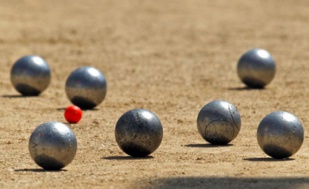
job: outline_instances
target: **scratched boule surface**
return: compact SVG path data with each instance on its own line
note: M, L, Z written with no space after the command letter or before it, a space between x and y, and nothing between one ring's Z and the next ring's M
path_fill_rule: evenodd
M306 0L294 1L254 1L236 0L232 2L222 0L216 1L207 0L179 1L115 1L109 0L77 1L36 1L0 0L0 162L0 188L169 188L284 188L308 188L309 182L308 113L309 109L307 103L309 89L308 58L309 4ZM65 122L63 115L64 108L71 105L64 92L65 79L75 68L86 65L94 66L104 74L108 83L108 88L105 100L93 110L84 111L82 120L77 124L68 124L77 137L78 149L75 158L62 172L44 172L32 161L27 148L29 137L36 127L46 121L56 121ZM129 159L118 147L115 140L114 129L117 121L122 114L133 108L142 108L150 110L158 116L163 126L164 137L160 146L153 154L151 158L141 159ZM304 126L305 136L303 146L290 160L273 161L259 148L256 137L257 126L268 113L278 110L288 111L298 117ZM209 146L197 132L196 119L199 111L206 103L217 99L225 100L236 106L241 116L242 123L240 134L227 146ZM20 57L29 54L39 55L48 61L51 71L51 82L47 90L38 97L20 97L11 84L9 75L12 64ZM276 74L274 80L264 90L246 89L237 75L236 64L242 53L253 48L262 48L270 52L276 62Z

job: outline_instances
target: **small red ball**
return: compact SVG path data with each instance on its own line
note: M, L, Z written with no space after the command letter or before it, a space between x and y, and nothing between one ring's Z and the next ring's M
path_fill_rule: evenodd
M65 109L64 116L66 120L70 123L78 123L82 117L82 111L78 106L72 105L70 106L69 106Z

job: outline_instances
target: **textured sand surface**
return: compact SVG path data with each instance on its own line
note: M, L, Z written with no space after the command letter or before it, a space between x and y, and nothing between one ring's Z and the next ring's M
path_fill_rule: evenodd
M61 1L33 0L0 0L0 168L0 188L156 188L262 189L267 188L290 189L309 189L308 104L309 80L308 68L309 48L309 2L305 0L294 1L290 0L275 1L213 0L130 1L94 0L90 1L74 0ZM44 171L33 162L28 151L28 140L35 127L44 122L53 120L66 123L63 117L63 108L71 104L64 93L64 83L70 72L76 68L85 65L95 66L105 75L108 83L108 90L106 98L96 109L85 111L81 123L68 125L75 131L78 142L78 150L74 160L63 171L55 172ZM149 158L137 159L130 158L120 150L115 141L114 128L119 117L125 112L134 108L144 108L153 111L160 119L164 128L164 136L161 145ZM290 160L273 160L261 151L257 143L256 134L257 126L264 116L275 110L284 110L292 113L300 119L305 129L305 140L303 146ZM242 119L242 128L237 138L229 146L210 146L197 133L196 118L199 111L205 104L216 99L222 99L230 102L238 108ZM10 84L10 70L14 62L22 55L34 54L44 57L51 67L52 79L50 86L39 97L21 97ZM255 46L270 51L277 63L277 72L273 81L263 90L247 90L237 77L236 65L241 54Z

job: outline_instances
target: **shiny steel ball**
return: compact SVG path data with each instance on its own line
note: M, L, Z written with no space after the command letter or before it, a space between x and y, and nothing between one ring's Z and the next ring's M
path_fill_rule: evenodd
M73 132L69 127L62 123L58 122L47 122L38 126L33 132L30 137L29 144L29 150L31 157L35 162L39 166L47 170L58 170L64 167L70 163L73 159L76 153L77 149L77 141L75 136Z
M127 112L120 117L116 125L115 130L115 135L116 141L119 146L125 153L134 157L145 157L155 151L159 146L162 140L163 136L163 129L160 121L157 116L153 113L147 110L143 109L134 109Z
M257 133L257 137L258 143L262 150L268 155L274 158L279 159L287 158L291 156L297 152L300 148L303 142L304 138L304 131L301 123L297 117L290 113L282 111L277 111L270 114L263 118L258 127Z
M11 81L15 89L20 93L25 96L36 96L43 92L48 86L50 82L51 78L51 72L48 63L42 58L38 56L28 55L30 56L25 56L17 60L14 64L11 70Z
M248 87L255 88L263 88L272 81L275 75L276 69L275 61L274 60L270 53L263 49L257 49L252 49L243 54L239 60L238 63L237 67L238 75L242 82L248 86Z
M74 105L78 106L82 109L91 109L95 107L101 103L104 99L106 95L107 89L107 83L105 78L103 74L97 69L89 66L80 67L73 71L69 76L66 81L65 86L66 95Z
M215 145L224 145L230 142L235 139L239 132L241 127L241 120L240 115L235 106L228 102L220 100L215 100L205 105L200 111L197 118L197 124L198 130L201 136L208 142Z

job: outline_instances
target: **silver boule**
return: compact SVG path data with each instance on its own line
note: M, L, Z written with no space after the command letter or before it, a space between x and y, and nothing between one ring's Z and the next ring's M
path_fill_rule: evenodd
M221 100L215 100L205 105L200 111L197 118L197 124L198 130L201 136L208 142L212 144L219 145L223 145L227 144L236 138L236 137L240 131L241 125L241 120L240 115L235 106L228 102Z
M73 71L66 80L65 87L66 94L69 99L73 104L78 106L82 109L91 109L100 104L104 99L106 95L107 89L107 83L105 78L103 74L97 69L93 67L89 66L80 67Z
M304 131L301 123L297 117L290 113L282 111L277 111L271 113L263 118L258 127L257 133L257 137L258 143L262 150L268 155L274 158L279 159L287 158L293 155L299 150L302 145L304 138Z
M242 55L238 62L237 69L238 75L241 80L245 84L249 87L254 88L263 88L272 81L275 75L276 69L275 61L274 60L270 53L263 49L255 48L257 49L252 49L248 51Z
M119 146L125 153L134 157L145 157L155 151L159 146L162 140L163 136L163 129L160 121L157 116L153 113L147 110L143 109L134 109L127 112L120 117L116 125L115 130L115 135L116 141Z
M38 56L30 55L22 57L15 62L11 70L11 76L10 74L11 81L15 89L20 93L25 96L36 96L43 92L48 86L50 82L51 78L51 72L48 63L42 58Z
M29 150L31 157L35 162L38 165L45 169L50 170L59 170L67 165L73 160L77 150L77 141L75 136L73 132L69 127L62 123L58 122L47 122L38 126L33 132L30 137L29 142Z

